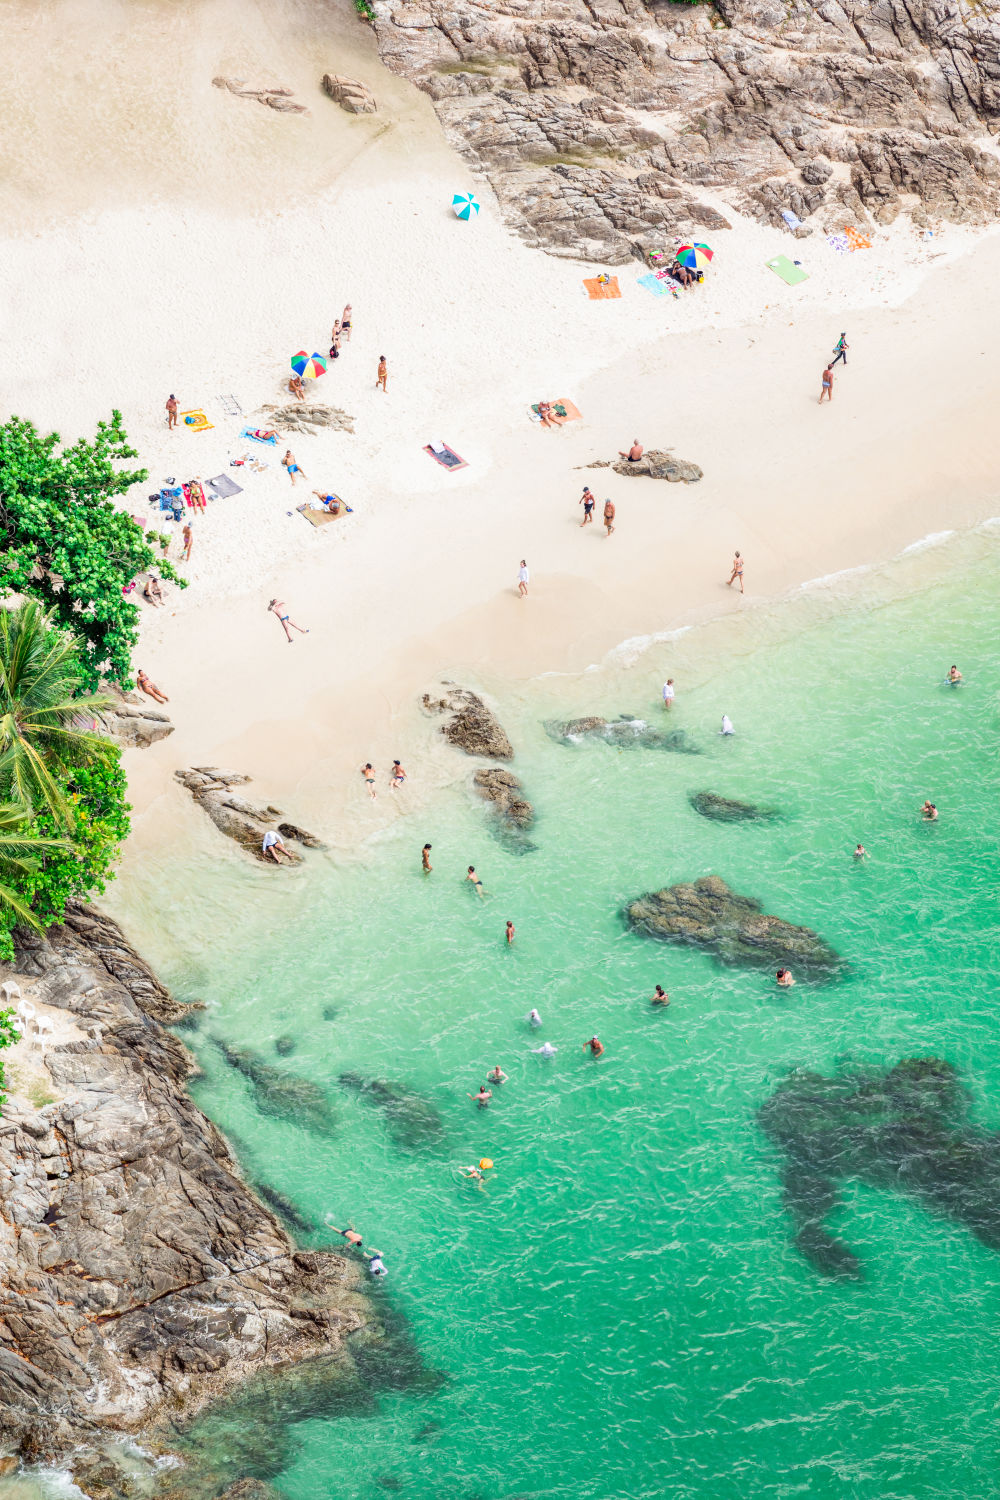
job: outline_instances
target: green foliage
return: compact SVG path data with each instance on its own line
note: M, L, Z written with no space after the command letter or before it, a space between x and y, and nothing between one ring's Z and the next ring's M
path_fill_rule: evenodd
M0 1010L0 1050L16 1043L20 1038L20 1033L15 1024L14 1011L10 1009ZM0 1107L6 1102L5 1083L5 1075L2 1060L0 1060Z
M372 23L376 19L375 12L369 0L355 0L355 8L360 17Z
M41 600L58 622L81 636L85 684L92 688L103 675L130 686L131 652L137 641L138 607L121 593L135 575L156 563L163 575L185 586L168 563L160 560L130 516L115 507L112 500L148 477L145 470L118 469L116 465L137 455L127 441L120 412L114 410L110 422L99 422L94 442L84 439L61 451L59 434L40 435L32 423L14 416L0 427L0 591L21 593Z
M41 832L31 825L29 812L20 804L0 803L0 957L7 959L13 956L12 947L3 944L4 922L24 924L41 931L42 923L32 908L32 890L43 859L65 851L69 846L64 838L54 836L51 831Z

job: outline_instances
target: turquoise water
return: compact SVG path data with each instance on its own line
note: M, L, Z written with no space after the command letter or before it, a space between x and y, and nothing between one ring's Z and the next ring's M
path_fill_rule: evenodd
M454 788L383 835L361 863L317 860L282 884L229 865L186 870L183 952L175 900L155 901L154 887L179 889L168 865L117 893L132 932L182 996L205 998L210 1012L191 1041L205 1070L195 1097L234 1139L245 1165L316 1221L353 1222L386 1253L390 1292L426 1363L448 1377L434 1395L383 1395L375 1415L303 1422L277 1484L291 1500L358 1500L397 1488L416 1496L743 1500L755 1496L909 1500L998 1494L1000 1257L904 1196L847 1182L830 1225L865 1265L862 1284L825 1281L793 1249L773 1151L755 1125L755 1112L791 1067L827 1072L844 1059L885 1067L908 1055L942 1055L964 1072L977 1121L1000 1129L996 983L1000 604L994 587L995 548L987 533L875 576L657 644L633 664L496 693L537 816L536 852L518 857L490 837L481 806ZM701 953L664 947L627 931L619 912L632 895L713 872L781 916L813 926L847 961L838 982L777 992L769 975L721 968ZM667 668L679 683L671 727L686 728L702 755L554 744L541 722L591 711L658 714L657 688ZM328 1087L337 1128L322 1135L260 1114L246 1080L224 1062L212 1035ZM399 1079L437 1107L445 1139L423 1150L400 1149L380 1113L336 1081L347 1070ZM686 799L701 788L782 808L775 824L720 825L699 818ZM510 1075L486 1113L468 1100L495 1061ZM488 1154L497 1166L484 1191L458 1178L457 1168ZM469 862L485 878L483 902L462 881ZM580 1047L595 1030L608 1050L596 1064ZM668 1012L648 1006L656 981L672 995ZM954 660L967 678L956 692L941 681ZM926 795L941 809L936 826L917 816ZM434 874L421 875L419 848L432 841ZM732 741L714 734L723 710L737 726ZM549 1063L530 1053L545 1038L560 1049ZM297 1051L279 1059L274 1039L291 1034ZM850 855L859 838L872 856L859 868ZM535 1035L523 1019L534 1005L545 1023ZM518 928L513 949L502 942L506 918Z

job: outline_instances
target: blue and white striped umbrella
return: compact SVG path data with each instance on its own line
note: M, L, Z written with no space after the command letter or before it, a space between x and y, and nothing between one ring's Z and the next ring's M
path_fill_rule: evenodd
M481 206L472 194L455 194L453 198L453 210L459 219L469 220L474 214L478 215Z

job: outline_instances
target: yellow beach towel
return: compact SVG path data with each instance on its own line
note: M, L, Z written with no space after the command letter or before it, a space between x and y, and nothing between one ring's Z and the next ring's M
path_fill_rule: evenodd
M198 431L209 429L214 427L202 409L194 409L180 414L184 424L189 430Z

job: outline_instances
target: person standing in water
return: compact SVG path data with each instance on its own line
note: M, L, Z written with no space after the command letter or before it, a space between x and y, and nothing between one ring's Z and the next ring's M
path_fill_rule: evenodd
M604 1047L595 1034L583 1044L583 1050L589 1049L593 1058L599 1058L604 1052Z
M735 732L732 722L726 714L722 714L721 736L732 736Z
M775 976L778 987L788 988L793 986L795 982L790 970L785 967L778 969Z
M950 668L946 680L951 684L959 684L962 680L962 674L954 663Z
M663 686L662 693L663 702L665 710L669 711L672 707L675 696L675 692L673 679L667 679Z
M506 930L505 935L507 944L512 946L515 936L515 928L513 922L509 920L506 923Z
M466 880L472 883L476 893L481 899L484 895L482 881L478 876L474 867L469 865Z
M430 861L430 853L432 847L430 843L426 843L423 847L422 852L422 867L424 872L429 873L433 870Z
M499 1063L487 1074L487 1082L491 1083L498 1086L503 1084L508 1080L508 1076L503 1071Z
M736 579L739 578L740 590L742 594L744 591L743 572L744 566L740 552L736 550L735 554L730 578L727 582L727 586L731 586Z
M867 851L860 841L856 846L853 856L855 860L863 860L867 858Z
M534 1029L541 1027L542 1023L542 1019L539 1012L536 1008L532 1008L526 1019L531 1027Z
M487 1108L492 1096L492 1092L483 1083L476 1095L468 1095L468 1097L476 1102L479 1108Z
M920 813L925 820L932 821L938 820L938 811L935 804L926 799Z
M650 1003L655 1006L668 1006L670 1003L669 997L663 989L658 983L655 987L655 993Z

